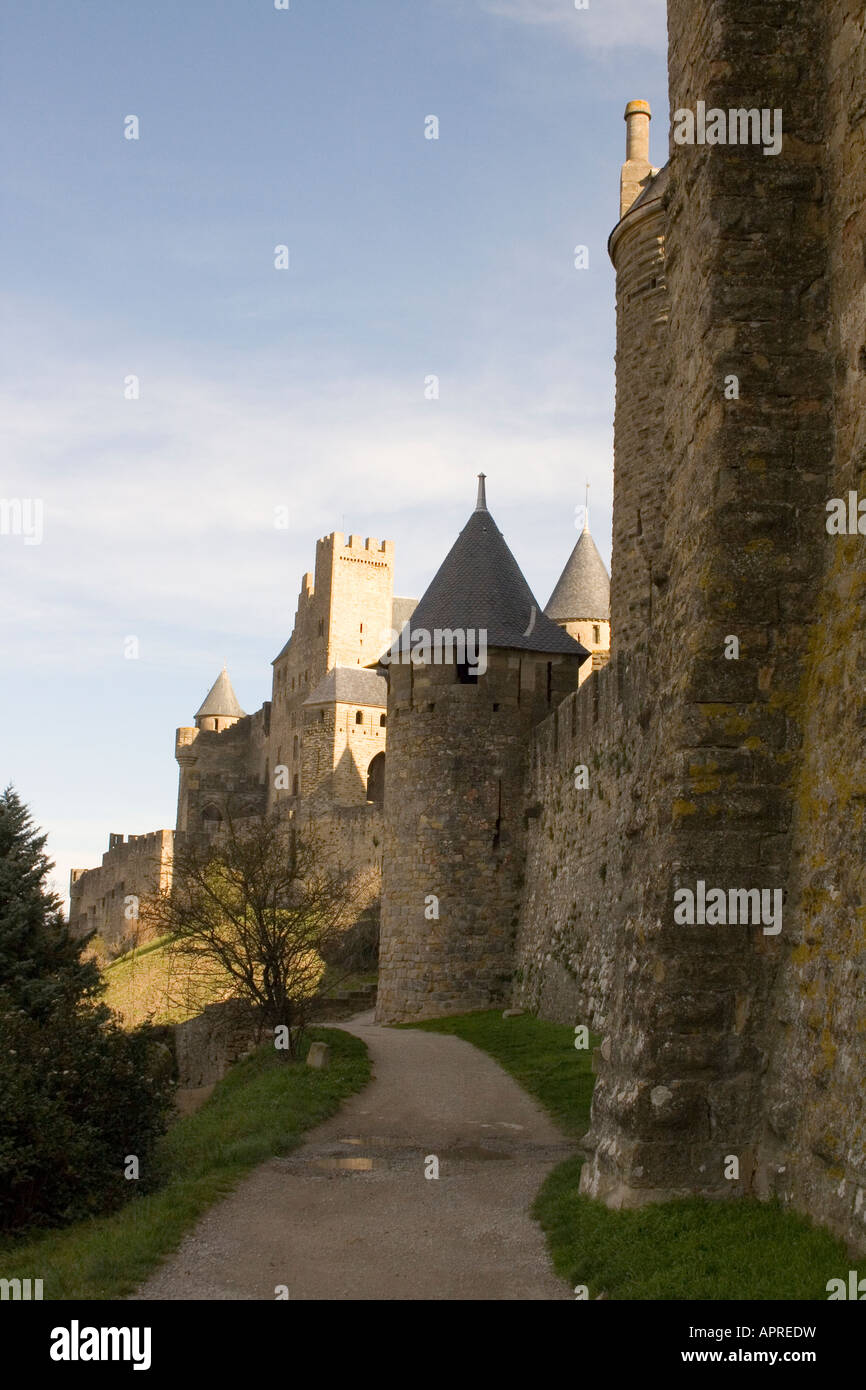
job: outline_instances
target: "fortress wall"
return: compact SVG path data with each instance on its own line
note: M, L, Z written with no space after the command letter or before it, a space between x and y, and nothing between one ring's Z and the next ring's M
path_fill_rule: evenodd
M88 870L72 869L70 884L70 927L73 935L80 936L96 930L109 955L117 955L135 942L148 940L146 919L135 915L139 905L128 902L130 896L140 900L168 886L171 878L174 847L174 831L160 830L137 836L111 835L108 851L103 854L101 866Z
M855 491L866 498L866 35L860 0L830 0L829 167L831 287L827 350L835 367L833 467L825 493L810 512L809 524L821 544L825 575L817 617L811 628L801 691L804 755L798 770L794 808L794 849L784 961L773 995L774 1047L767 1081L762 1166L767 1187L831 1226L860 1251L866 1250L866 1050L866 769L866 659L862 639L866 583L866 536L826 534L824 501Z
M384 820L382 811L370 802L362 806L340 807L321 805L301 808L294 816L298 836L313 838L322 851L322 863L331 871L358 874L365 880L366 888L358 910L377 904L381 890L382 857L384 836Z
M646 665L638 659L621 658L595 673L542 724L534 736L527 804L528 821L525 883L518 931L515 1003L565 1024L587 1023L597 1030L605 1028L615 976L615 924L636 915L644 888L643 875L646 779ZM588 787L576 788L575 768L580 765L587 769Z
M807 623L813 611L822 549L812 521L824 495L829 447L830 360L823 343L827 309L827 225L823 194L823 34L818 6L738 0L669 0L671 108L783 108L786 139L781 156L767 157L760 146L672 146L666 205L666 262L670 307L664 424L667 468L663 554L670 564L653 600L649 684L653 691L648 737L647 835L654 862L638 915L619 929L608 1036L599 1059L590 1140L595 1152L581 1175L583 1190L617 1207L697 1191L720 1197L757 1189L762 1080L772 1039L770 992L785 946L758 925L676 925L672 893L701 881L724 890L785 887L790 872L793 787L803 737L796 716ZM740 1156L740 1181L724 1179L727 1154ZM725 375L740 377L740 399L724 399ZM740 639L740 660L723 658L728 633Z

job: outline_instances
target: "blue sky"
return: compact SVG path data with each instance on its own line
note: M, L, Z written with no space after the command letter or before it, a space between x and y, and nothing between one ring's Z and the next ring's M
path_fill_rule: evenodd
M290 633L301 575L313 565L316 538L336 529L395 540L398 593L420 596L473 506L476 472L488 473L488 505L543 605L576 539L575 512L589 480L592 532L609 562L614 384L614 282L605 243L616 216L626 100L639 97L653 104L652 159L667 159L665 0L595 0L579 12L570 0L295 0L282 12L269 0L48 1L8 8L0 23L4 324L0 353L0 498L40 498L45 513L42 544L0 534L0 782L13 781L48 834L62 892L71 867L98 864L110 831L141 832L175 824L174 728L189 722L224 660L248 712L270 696L270 663ZM574 270L574 245L589 246L589 270ZM289 270L274 269L276 245L289 246ZM139 140L124 139L126 116L139 117ZM424 139L426 116L439 117L439 140ZM425 377L439 376L439 400L425 399ZM140 399L124 399L124 380L139 377ZM289 507L289 529L274 528L275 507ZM139 660L124 659L126 637L139 639Z

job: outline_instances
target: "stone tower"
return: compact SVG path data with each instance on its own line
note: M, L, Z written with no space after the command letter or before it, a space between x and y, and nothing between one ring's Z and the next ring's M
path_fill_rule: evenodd
M197 729L217 732L230 727L246 716L237 699L224 664L221 672L195 716L195 725Z
M325 788L345 751L339 736L331 737L328 754L323 724L328 724L331 736L341 721L332 699L322 701L322 684L335 668L372 668L388 643L394 622L393 568L394 542L334 532L317 541L314 573L304 574L291 637L274 660L270 729L271 764L288 768L288 787L282 788L268 778L268 798L272 809L291 799ZM371 741L368 748L352 730L349 742L359 755L355 769L346 762L336 784L350 791L348 801L365 800L366 763L360 753L378 754ZM375 705L357 701L369 721L382 715ZM340 679L345 686L352 682L347 673Z
M623 907L610 897L606 949L611 967L582 1191L620 1207L693 1192L719 1197L775 1193L862 1235L866 1208L863 1111L862 1009L862 810L862 679L854 691L852 626L862 609L862 552L827 543L826 506L842 479L863 468L850 409L863 413L863 121L854 115L850 93L863 90L863 7L848 0L786 6L779 29L762 29L767 7L754 0L668 0L670 111L718 113L736 139L671 141L670 163L626 209L611 237L618 296L617 388L611 674L638 650L646 657L628 730L633 787L640 797ZM785 128L776 151L754 138L764 113ZM770 918L747 901L765 895L781 904ZM846 819L852 833L846 849L835 831ZM692 915L676 915L683 894L692 897ZM711 892L724 911L703 910ZM829 752L837 728L847 741Z
M659 591L665 585L667 566L663 558L661 502L666 493L662 427L667 367L665 341L669 310L665 273L664 199L669 171L655 169L649 162L650 107L645 101L630 101L624 110L627 130L626 157L620 177L620 220L609 237L609 252L617 275L617 323L615 445L615 502L613 518L612 581L611 599L615 615L611 653L644 651L652 629Z
M250 755L250 737L260 718L247 716L240 706L225 666L195 716L195 726L177 728L175 738L175 756L179 766L177 829L180 833L212 834L222 821L227 803L231 801L236 812L259 813L263 808L261 782Z
M608 661L610 649L610 580L600 554L591 535L587 510L582 532L545 608L546 615L563 627L566 632L592 653L592 662L585 662L580 668L580 682Z
M530 733L577 685L579 668L590 654L542 611L487 508L482 474L476 508L418 605L409 624L389 653L388 738L378 1020L388 1022L463 1011L503 1001L508 995L523 868L527 808L525 794Z

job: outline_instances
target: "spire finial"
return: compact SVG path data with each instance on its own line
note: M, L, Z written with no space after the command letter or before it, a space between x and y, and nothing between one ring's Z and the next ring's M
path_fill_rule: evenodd
M585 511L583 532L589 532L589 519L588 504L589 482L586 482L585 487Z
M485 480L486 476L483 472L478 474L478 491L475 511L487 511L486 500Z

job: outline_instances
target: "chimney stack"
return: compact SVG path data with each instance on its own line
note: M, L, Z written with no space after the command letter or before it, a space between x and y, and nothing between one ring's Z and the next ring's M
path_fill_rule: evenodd
M627 104L624 117L627 125L626 159L621 172L620 215L621 219L636 200L655 171L649 161L649 127L651 112L649 103L641 100L633 100Z

